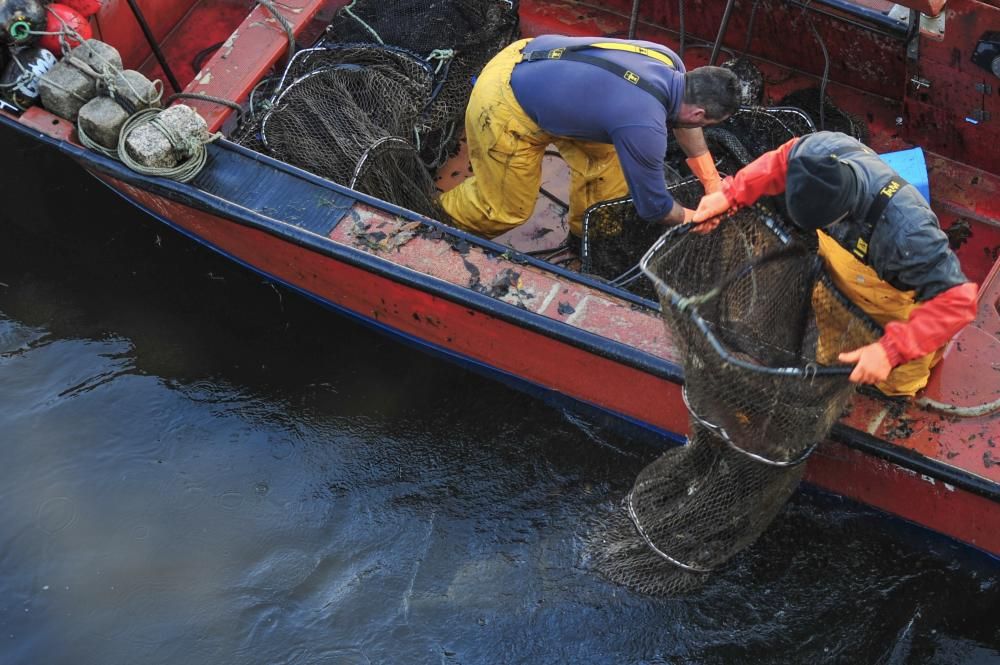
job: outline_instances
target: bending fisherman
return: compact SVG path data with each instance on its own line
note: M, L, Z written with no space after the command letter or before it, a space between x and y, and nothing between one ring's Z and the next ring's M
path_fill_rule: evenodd
M726 120L739 106L739 82L731 71L717 67L700 67L688 73L676 53L652 42L546 35L513 43L492 59L477 79L466 114L466 135L473 175L440 197L442 206L459 227L492 238L529 220L540 188L542 160L547 146L554 143L571 170L569 224L571 235L578 240L582 234L582 217L587 208L598 202L631 194L640 218L665 224L689 221L693 212L676 203L666 189L664 173L668 126L688 157L688 164L709 193L717 190L721 181L700 128Z

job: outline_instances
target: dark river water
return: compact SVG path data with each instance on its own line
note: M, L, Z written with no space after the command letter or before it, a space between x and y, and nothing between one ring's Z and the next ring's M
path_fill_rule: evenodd
M696 593L680 598L647 598L607 582L589 566L587 543L597 522L616 508L635 476L658 452L358 326L226 262L136 212L66 160L0 135L6 157L0 240L0 664L11 665L414 663L1000 663L1000 564L912 526L829 496L802 490L758 543Z

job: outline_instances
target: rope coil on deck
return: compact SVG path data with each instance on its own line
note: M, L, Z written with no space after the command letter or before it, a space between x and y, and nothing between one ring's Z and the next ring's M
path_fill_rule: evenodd
M57 31L30 31L34 36L52 35L58 38L64 61L95 82L99 91L112 99L129 114L119 133L117 145L113 148L106 147L89 136L81 122L77 122L77 133L80 143L90 150L120 161L134 171L147 175L160 176L183 182L192 180L207 163L207 144L221 137L220 133L211 134L207 141L194 146L158 119L164 109L159 108L163 92L163 82L158 79L153 81L154 91L153 95L145 95L132 84L119 67L91 48L89 54L98 63L97 67L72 54L72 41L81 46L87 42L62 16L47 7L47 11L61 23L61 29ZM127 138L136 130L147 125L154 127L168 140L175 153L183 157L181 163L173 167L146 166L136 160L126 147ZM289 46L289 58L297 51L293 25L275 6L272 0L256 0L256 4L262 6L272 15L286 33ZM177 99L193 99L227 106L243 117L243 108L234 101L215 96L198 93L178 92L166 100L167 107ZM42 75L46 83L85 103L91 100ZM14 57L15 62L22 72L21 76L12 83L2 84L4 88L16 87L33 74Z

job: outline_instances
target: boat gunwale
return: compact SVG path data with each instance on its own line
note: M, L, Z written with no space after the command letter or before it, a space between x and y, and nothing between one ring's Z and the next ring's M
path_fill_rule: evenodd
M331 258L387 277L398 283L418 287L431 295L474 308L484 313L547 335L580 349L678 384L684 380L678 364L619 341L570 325L398 264L377 255L339 243L289 223L271 217L200 189L192 184L138 174L117 161L27 127L0 114L0 123L17 128L56 148L73 159L106 175L154 194L223 218L230 222L258 230ZM308 176L313 182L382 211L431 225L493 252L502 260L502 253L513 251L509 247L478 238L413 212L346 188L237 145L239 151L268 165L281 166L292 176ZM575 274L529 256L524 256L532 264L567 278ZM658 307L654 310L637 296L627 300L658 316ZM589 287L604 286L586 279L577 279L579 283ZM518 261L509 260L512 265L521 265L520 254Z
M85 167L149 192L219 217L224 220L263 232L334 260L338 260L397 282L517 325L588 352L681 385L684 375L679 365L626 344L561 322L397 264L377 255L338 243L289 223L265 215L191 185L137 174L118 162L20 123L4 114L0 114L0 122L59 150ZM1000 501L1000 485L973 473L884 440L838 422L828 439L990 500ZM266 156L226 142L239 153L285 172L294 177L305 177L311 182L382 211L426 223L500 255L511 249L471 235L415 213L343 187ZM524 255L531 263L587 286L601 286L568 271ZM164 221L162 217L102 180L112 190L145 212ZM189 233L184 233L214 251L226 254L222 249ZM282 283L286 282L250 265L252 270ZM463 355L450 353L471 362L478 362ZM300 287L288 285L297 291L305 293ZM356 312L358 318L369 321L366 317ZM504 371L490 367L491 373ZM637 424L649 430L647 423ZM422 341L423 346L437 347Z

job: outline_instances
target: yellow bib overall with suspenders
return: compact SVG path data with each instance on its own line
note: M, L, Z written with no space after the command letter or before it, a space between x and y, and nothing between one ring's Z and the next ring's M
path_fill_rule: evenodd
M869 242L890 201L907 182L898 176L892 178L879 189L862 226L845 239L850 251L826 233L819 231L819 255L836 286L854 303L883 327L891 321L906 321L917 306L914 291L900 291L879 277L872 268L863 262L867 256ZM934 352L896 367L885 381L876 386L883 394L891 396L911 396L926 385L930 370L939 357L939 352ZM822 335L823 323L818 322Z
M490 61L476 81L465 117L466 138L473 175L441 196L441 205L458 226L489 238L495 237L527 221L532 214L541 184L541 163L548 145L555 145L571 172L568 224L572 234L578 238L582 236L582 217L587 208L599 202L627 196L628 187L613 145L552 135L540 128L519 105L510 86L511 72L519 62L562 59L592 64L612 72L666 103L663 93L626 68L577 51L593 48L639 53L675 68L673 60L666 54L649 48L612 42L599 42L524 54L523 49L532 40L524 39L509 45Z

